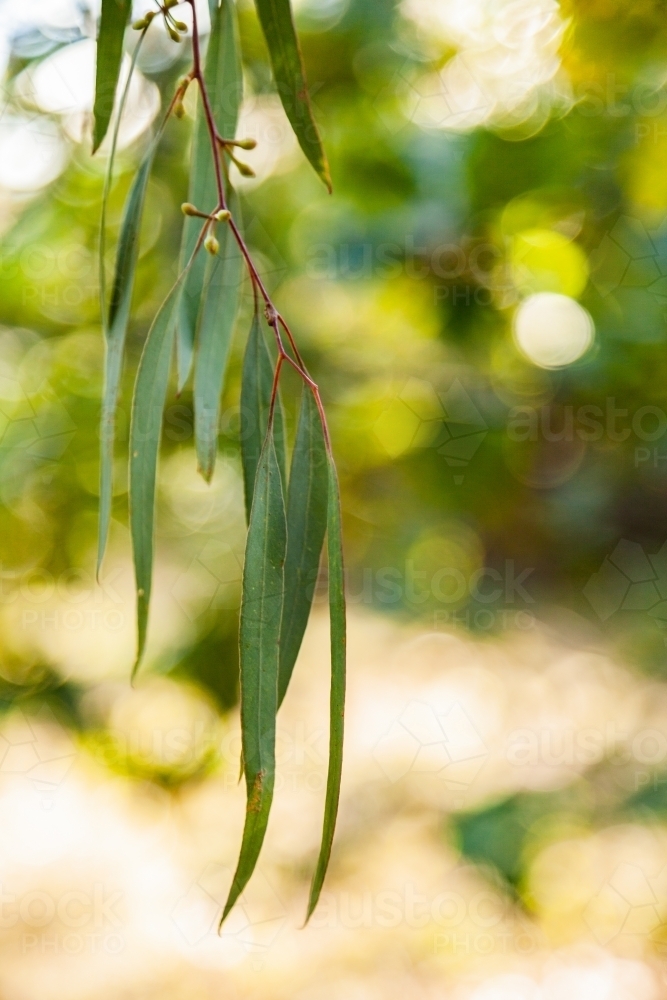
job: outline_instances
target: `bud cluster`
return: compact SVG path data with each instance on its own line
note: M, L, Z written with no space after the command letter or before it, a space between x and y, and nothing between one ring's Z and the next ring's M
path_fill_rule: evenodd
M134 30L145 30L159 13L163 14L166 30L174 42L181 42L181 33L186 33L188 29L186 24L182 21L176 20L170 12L171 8L176 7L181 0L164 0L164 3L160 5L159 11L148 11L144 17L134 22L132 26Z
M189 217L199 217L207 220L209 230L204 242L205 249L212 255L216 255L220 250L219 242L214 234L213 229L216 223L223 223L229 221L231 217L231 213L226 209L221 209L209 214L202 212L189 202L186 202L181 205L181 210L183 214Z

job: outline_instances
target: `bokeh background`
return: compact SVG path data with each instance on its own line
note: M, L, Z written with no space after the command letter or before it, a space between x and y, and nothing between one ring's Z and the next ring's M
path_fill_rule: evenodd
M127 683L134 652L134 599L126 506L126 449L132 378L150 320L175 276L195 98L165 132L149 187L121 407L112 540L99 583L94 575L102 350L98 297L98 224L106 151L89 156L97 7L82 0L1 0L0 51L4 81L0 139L0 992L2 1000L285 998L304 1000L659 1000L667 993L667 19L659 0L299 0L295 6L314 103L331 162L335 194L328 196L303 160L275 95L254 9L238 0L247 89L239 134L259 141L247 158L258 176L237 180L248 241L323 390L341 476L350 615L350 689L341 816L330 875L311 925L301 928L321 824L326 765L328 657L325 574L279 729L279 771L274 813L257 875L219 938L216 928L240 840L245 795L238 784L237 625L244 528L238 437L239 370L251 307L246 293L222 408L219 463L210 488L196 475L190 389L168 399L160 476L156 581L148 660L135 690ZM189 58L153 23L132 85L109 212L109 267L125 195L164 102ZM285 406L293 428L299 387L285 374Z

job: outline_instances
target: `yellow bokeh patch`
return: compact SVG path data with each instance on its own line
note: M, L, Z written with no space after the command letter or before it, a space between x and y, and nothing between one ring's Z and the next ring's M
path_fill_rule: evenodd
M522 231L513 238L510 253L510 263L513 282L522 295L527 295L542 291L550 291L576 297L582 293L587 283L589 271L586 255L580 247L561 233L545 229L534 228Z

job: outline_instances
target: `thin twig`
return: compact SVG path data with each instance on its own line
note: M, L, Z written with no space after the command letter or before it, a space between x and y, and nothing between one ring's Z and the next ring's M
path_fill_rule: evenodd
M321 420L327 451L331 454L330 437L318 385L310 376L302 359L289 326L276 308L260 276L249 250L234 218L230 216L227 223L230 227L245 262L253 287L254 295L258 290L264 302L267 321L275 336L278 352L271 406L272 416L279 377L283 362L288 362L296 371L313 394ZM186 0L192 11L192 30L193 68L189 77L197 81L211 146L218 197L218 204L211 215L221 210L228 210L225 195L225 181L220 160L219 144L220 138L215 121L202 66L199 34L195 0ZM286 350L280 332L282 326L294 355L294 359Z

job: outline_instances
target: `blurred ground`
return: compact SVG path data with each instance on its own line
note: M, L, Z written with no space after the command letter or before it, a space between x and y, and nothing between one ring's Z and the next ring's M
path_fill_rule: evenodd
M638 679L600 651L574 651L541 626L489 643L446 632L423 632L355 611L350 628L350 687L343 804L334 864L321 902L308 928L301 930L311 868L317 852L326 762L327 620L318 614L310 630L279 725L279 773L274 811L259 871L220 938L215 930L238 850L244 807L244 787L238 784L239 735L234 719L220 724L202 692L185 693L167 679L148 680L135 689L108 681L90 686L83 710L106 726L104 746L90 736L71 736L46 709L14 710L3 723L0 773L1 995L45 999L125 997L342 997L583 998L650 1000L664 995L664 927L667 916L667 826L646 808L665 783L667 684ZM171 792L155 783L112 774L129 754L150 773L212 757L213 773Z

